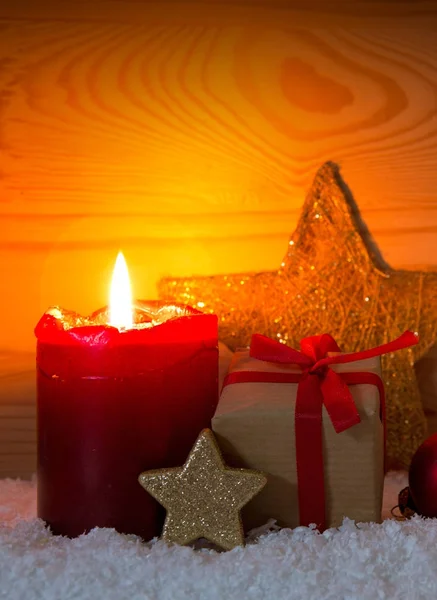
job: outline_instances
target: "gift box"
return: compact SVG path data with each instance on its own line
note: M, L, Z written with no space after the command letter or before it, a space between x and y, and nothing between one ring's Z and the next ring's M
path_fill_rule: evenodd
M358 521L380 521L384 475L385 421L384 389L381 378L380 355L417 343L415 334L407 332L395 341L367 351L343 355L331 336L326 335L301 340L301 353L263 336L254 335L250 349L236 351L230 366L212 424L213 429L226 461L231 466L257 469L267 473L268 484L242 511L245 529L262 526L272 517L284 528L315 523L320 530L340 525L345 516Z

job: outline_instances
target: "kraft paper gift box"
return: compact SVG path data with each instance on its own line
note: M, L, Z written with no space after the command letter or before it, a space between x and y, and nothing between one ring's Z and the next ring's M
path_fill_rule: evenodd
M289 379L302 377L302 368L295 364L268 362L251 357L249 349L236 351L211 425L226 461L230 466L259 469L268 475L268 484L243 510L243 520L246 530L263 525L271 518L275 518L280 526L293 528L302 524L316 523L320 529L339 526L345 516L360 522L381 520L384 468L385 429L384 424L384 393L381 378L380 356L376 356L343 364L332 364L327 367L344 379L363 381L347 387L353 399L356 421L337 434L324 402L321 408L320 441L314 440L314 435L303 430L299 433L300 455L299 482L304 484L305 489L299 489L296 449L296 427L302 427L302 422L295 418L298 384L283 382ZM400 338L381 347L379 354L417 343L417 338L409 331ZM297 352L265 337L275 352ZM319 472L311 464L319 442L320 456ZM316 483L321 474L322 480L321 486ZM318 513L324 508L323 520ZM306 398L299 400L305 407ZM304 523L300 512L305 513ZM253 336L259 340L265 336ZM317 506L312 515L314 502ZM326 375L326 364L322 369Z

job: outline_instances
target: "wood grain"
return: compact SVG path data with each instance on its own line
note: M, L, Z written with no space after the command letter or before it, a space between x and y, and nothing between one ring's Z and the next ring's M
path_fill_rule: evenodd
M91 3L42 1L34 3L19 1L0 7L0 212L1 216L0 273L5 290L0 305L1 346L31 349L33 326L44 309L55 302L87 313L106 303L109 276L116 249L124 248L132 268L137 296L155 296L155 281L159 276L275 268L281 260L288 235L294 227L305 192L317 167L327 158L338 161L387 260L397 266L433 265L437 220L435 159L436 137L437 10L433 2L218 2L111 2Z
M0 352L0 478L9 477L30 478L35 471L36 463L36 422L35 355L30 352Z
M186 2L118 0L95 2L41 0L0 3L0 348L31 351L34 324L50 303L88 313L106 303L111 269L118 248L126 252L137 297L156 296L155 281L163 275L207 274L269 269L278 267L313 175L324 160L337 160L387 261L395 266L436 268L437 212L437 116L437 7L433 1L348 1L234 0ZM14 425L9 419L0 433L10 438ZM13 397L5 406L32 406ZM0 378L0 390L11 388Z

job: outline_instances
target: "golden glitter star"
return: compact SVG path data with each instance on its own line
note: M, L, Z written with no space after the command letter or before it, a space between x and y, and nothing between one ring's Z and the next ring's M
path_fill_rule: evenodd
M211 430L205 429L200 434L183 467L153 470L142 473L139 477L140 485L166 508L167 513L161 539L182 545L189 544L203 537L226 550L230 550L236 546L245 544L240 511L264 486L267 480L264 474L251 470L229 468L225 465L215 438Z
M159 287L160 298L195 306L200 302L205 312L213 312L219 316L220 339L230 347L248 346L252 333L261 333L297 348L301 338L327 332L332 334L344 351L352 352L381 344L395 338L407 329L418 331L421 342L414 348L383 357L384 374L387 396L388 462L389 467L406 467L426 433L426 424L413 366L437 339L437 273L395 270L387 265L360 216L359 210L335 163L326 163L318 172L303 207L297 227L288 244L286 254L278 270L270 272L221 275L161 280Z

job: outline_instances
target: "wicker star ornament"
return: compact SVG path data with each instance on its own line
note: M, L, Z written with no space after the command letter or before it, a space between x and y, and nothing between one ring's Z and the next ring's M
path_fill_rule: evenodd
M421 341L416 347L383 357L383 363L387 397L388 452L387 465L391 467L407 467L416 449L424 439L426 431L425 420L413 366L435 341L437 336L437 273L395 270L387 266L360 215L358 208L336 165L327 162L318 172L304 204L298 225L288 244L287 251L279 269L271 272L235 274L161 280L159 287L160 298L196 306L199 301L205 312L215 312L219 318L221 340L233 349L249 345L252 333L260 333L277 339L293 347L298 347L301 338L322 333L331 333L344 352L358 351L390 341L407 329L418 332Z
M260 472L252 470L230 468L225 465L213 433L208 428L201 432L184 465L179 468L158 469L141 473L139 477L139 484L149 493L167 510L162 536L162 540L183 545L190 544L202 537L226 550L230 550L236 546L245 544L240 511L264 486L267 481L265 475Z

